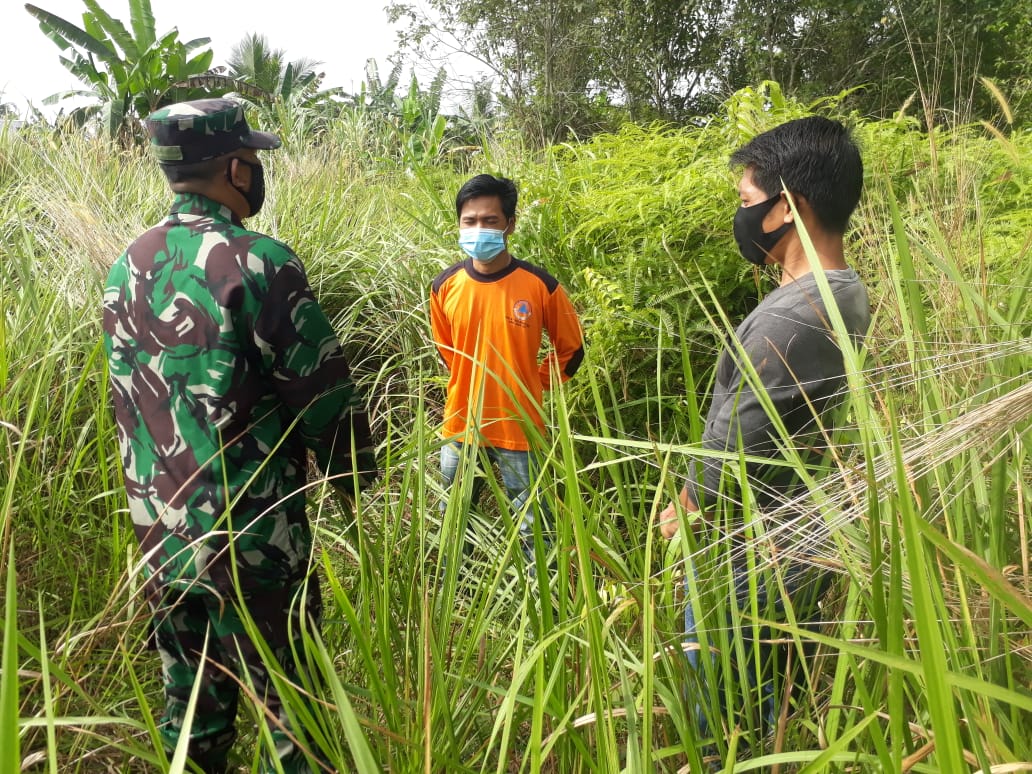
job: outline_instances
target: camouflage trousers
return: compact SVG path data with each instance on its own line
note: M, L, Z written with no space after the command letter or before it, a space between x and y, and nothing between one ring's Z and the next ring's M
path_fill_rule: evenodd
M303 655L301 630L319 627L322 604L317 580L301 580L245 596L242 602L261 640L256 643L249 635L235 597L223 598L212 592L167 593L158 604L153 604L153 642L161 658L165 695L165 708L160 727L166 749L174 750L183 731L183 720L196 679L202 681L189 732L189 757L207 774L226 772L229 752L236 737L236 715L241 683L262 703L276 753L264 756L262 771L279 771L271 758L276 757L284 774L305 774L319 768L308 764L306 757L284 729L292 729L269 673L269 658L260 656L263 649L272 654L278 675L298 686L304 685L294 654ZM201 658L207 637L207 658L202 667Z

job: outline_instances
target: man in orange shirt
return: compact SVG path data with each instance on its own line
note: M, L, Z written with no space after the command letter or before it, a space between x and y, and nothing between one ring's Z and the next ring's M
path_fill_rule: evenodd
M542 395L556 378L564 382L576 372L584 356L583 341L577 314L559 282L546 271L510 255L506 241L516 226L517 189L512 180L481 174L466 182L457 194L456 207L459 223L459 244L468 257L444 271L433 281L430 296L430 319L435 344L449 372L443 434L450 442L442 448L441 467L446 489L454 482L464 444L478 444L499 467L515 519L519 519L522 547L531 569L534 564L534 518L540 514L539 529L549 548L550 512L544 500L529 503L531 482L537 467L525 429L533 425L543 435ZM542 363L538 360L543 331L547 333L553 349Z

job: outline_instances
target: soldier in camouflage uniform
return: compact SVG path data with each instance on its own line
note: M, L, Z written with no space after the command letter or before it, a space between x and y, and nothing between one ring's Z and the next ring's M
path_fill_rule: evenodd
M190 733L190 756L204 772L224 772L235 732L239 677L284 725L270 724L279 762L285 772L310 771L304 755L283 730L291 728L260 651L265 643L283 677L301 686L315 682L295 660L305 627L317 627L321 610L318 582L308 583L312 537L305 510L307 448L334 486L351 498L376 476L368 420L336 335L313 294L299 259L284 243L244 228L240 220L258 212L264 197L263 173L256 151L280 146L276 136L250 130L238 103L220 98L171 105L152 114L146 121L153 151L175 194L170 216L133 242L111 269L104 295L104 338L131 517L144 556L155 643L162 659L166 698L161 734L170 750L177 743L191 691L200 670L201 689Z

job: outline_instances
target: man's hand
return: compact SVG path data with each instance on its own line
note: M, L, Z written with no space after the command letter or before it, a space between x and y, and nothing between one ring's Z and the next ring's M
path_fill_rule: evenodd
M678 512L678 502L672 502L659 514L659 525L662 536L667 539L673 538L676 534L679 527ZM700 510L692 500L689 494L687 487L684 487L679 494L679 503L682 509L687 512L696 513Z
M676 503L672 502L660 513L659 520L659 525L662 536L667 539L672 539L676 534L679 528Z

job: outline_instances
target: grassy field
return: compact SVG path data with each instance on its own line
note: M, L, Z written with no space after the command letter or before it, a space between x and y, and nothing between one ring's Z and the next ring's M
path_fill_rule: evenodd
M1032 517L1032 136L1010 131L1005 120L922 130L907 118L857 125L867 165L866 194L848 240L848 257L871 288L875 322L865 351L848 353L850 426L836 434L829 471L810 486L813 555L836 575L819 632L777 624L786 651L817 646L803 690L781 709L777 730L763 735L750 720L747 669L719 695L695 693L681 653L684 559L702 565L729 552L719 533L666 545L653 516L671 496L700 431L717 343L772 284L736 257L729 229L735 201L727 154L755 132L806 111L744 92L701 128L638 127L538 153L504 141L426 159L393 152L387 128L351 123L330 126L317 143L288 135L285 151L268 155L271 202L252 226L290 243L306 263L317 295L330 312L373 407L386 475L350 515L324 487L312 491L318 567L328 610L322 636L307 648L324 682L318 711L297 718L342 772L588 772L703 771L705 755L726 771L1032 771L1032 573L1029 552ZM154 724L162 701L156 656L145 648L146 614L137 597L138 559L123 496L100 337L100 295L107 268L128 242L163 215L170 199L161 175L143 154L68 135L32 131L0 135L0 577L4 584L0 689L0 772L184 772L181 754L165 757ZM490 492L480 563L466 571L438 557L457 550L465 514L453 507L438 516L437 435L444 381L429 339L426 298L430 278L458 258L452 197L464 178L480 170L506 173L522 185L514 253L545 266L565 283L583 315L590 348L582 372L550 398L543 480L559 518L557 573L551 584L521 579L515 529ZM691 603L711 621L727 621L727 571L718 564L691 586ZM704 628L702 642L727 658L763 617L745 615L735 625ZM766 538L774 517L750 513L748 554L760 577L773 572ZM267 739L246 719L237 763L247 771ZM699 701L717 734L697 739L690 708Z

